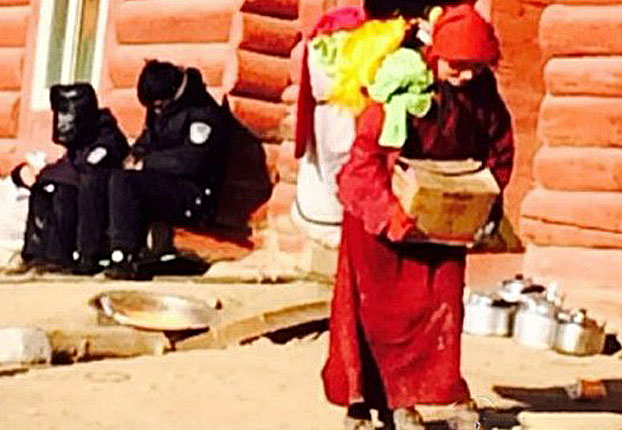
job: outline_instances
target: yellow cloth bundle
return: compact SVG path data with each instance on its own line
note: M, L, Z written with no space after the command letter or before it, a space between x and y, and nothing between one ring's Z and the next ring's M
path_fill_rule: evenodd
M369 21L359 28L352 32L344 44L342 54L337 57L337 72L336 83L330 97L331 102L345 107L358 114L371 102L367 94L367 89L373 81L376 73L386 56L400 47L407 28L407 22L402 17L394 19L381 21L377 20Z

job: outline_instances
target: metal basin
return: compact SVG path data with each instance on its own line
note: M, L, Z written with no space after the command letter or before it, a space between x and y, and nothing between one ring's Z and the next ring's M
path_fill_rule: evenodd
M216 324L219 318L220 302L214 302L211 306L204 301L188 297L143 291L114 290L102 293L91 299L89 303L101 313L120 324L147 330L162 331L167 332L197 330L204 330Z

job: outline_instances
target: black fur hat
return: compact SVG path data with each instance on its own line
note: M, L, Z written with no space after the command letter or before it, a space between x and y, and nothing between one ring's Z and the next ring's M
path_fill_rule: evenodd
M140 73L137 89L137 95L140 102L143 106L148 107L152 105L154 101L172 99L182 82L183 78L183 73L182 69L169 62L161 62L157 60L148 60Z
M53 114L53 130L52 141L68 148L75 148L86 143L87 138L94 133L99 116L98 109L98 102L96 92L90 83L77 83L66 85L59 84L53 85L50 89L50 101Z

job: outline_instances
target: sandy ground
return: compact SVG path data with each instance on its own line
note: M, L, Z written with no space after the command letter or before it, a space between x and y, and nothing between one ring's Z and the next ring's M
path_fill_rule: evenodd
M320 376L329 337L325 334L291 341L285 345L276 345L264 338L249 345L220 350L205 350L169 353L164 356L109 360L46 368L35 368L23 373L11 374L0 369L0 430L43 429L125 429L296 430L341 430L344 411L327 403L323 395ZM463 336L463 370L476 400L482 406L502 411L520 404L513 399L500 397L492 388L498 385L524 401L523 408L539 410L571 410L622 411L622 355L576 358L559 355L550 351L537 351L518 346L510 339ZM245 315L278 305L327 297L327 288L309 283L278 285L213 285L166 281L149 283L67 282L57 279L35 283L0 282L0 325L37 325L47 329L57 327L92 327L95 323L94 314L85 303L95 294L107 289L137 288L188 295L206 300L220 298L234 315ZM605 404L577 404L560 398L560 387L575 382L578 378L612 380L619 389ZM612 324L620 309L619 291L609 288L609 294L591 298ZM426 407L423 411L429 422L452 410ZM586 426L591 430L622 430L622 426L607 425ZM541 430L570 430L566 425L547 427ZM591 292L585 291L580 301L588 300ZM428 429L446 428L431 425ZM610 324L619 329L622 325Z
M327 347L327 334L316 339L309 337L282 345L271 344L266 338L249 345L227 349L171 353L162 357L143 357L125 360L112 360L33 370L12 376L0 377L0 428L4 430L37 429L137 429L288 430L336 430L342 428L343 410L328 404L324 399L319 375ZM619 357L569 358L549 352L531 351L516 345L510 340L464 336L464 370L474 395L482 406L506 408L517 404L507 399L502 399L492 391L493 385L536 389L570 384L578 377L617 379L622 377L622 361ZM439 412L433 407L425 412L431 419ZM599 426L597 430L610 430L605 426Z

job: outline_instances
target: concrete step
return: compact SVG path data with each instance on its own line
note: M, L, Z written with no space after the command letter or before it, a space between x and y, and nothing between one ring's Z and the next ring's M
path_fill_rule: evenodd
M0 327L0 365L13 364L25 364L48 363L51 361L52 353L52 348L49 340L46 334L43 330L32 327Z

